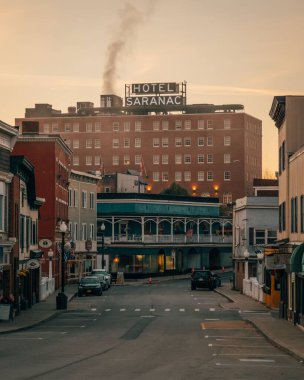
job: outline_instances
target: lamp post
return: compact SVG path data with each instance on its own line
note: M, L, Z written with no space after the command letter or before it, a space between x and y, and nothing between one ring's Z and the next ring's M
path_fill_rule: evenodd
M49 264L49 280L53 279L52 278L52 259L54 255L53 249L52 251L51 247L48 252Z
M61 250L61 292L57 294L56 300L57 310L67 309L67 297L64 292L65 284L65 259L64 255L65 237L66 232L68 227L64 221L62 221L59 227L60 231L62 235Z
M248 280L248 261L250 254L247 248L246 248L244 252L245 264L245 280Z
M101 231L101 236L102 254L101 268L103 269L104 267L104 236L105 226L104 221L101 225L100 229Z
M262 265L264 257L264 255L262 251L261 250L257 250L256 252L257 258L259 264L258 269L259 267L258 274L258 282L261 283L263 282L263 276Z

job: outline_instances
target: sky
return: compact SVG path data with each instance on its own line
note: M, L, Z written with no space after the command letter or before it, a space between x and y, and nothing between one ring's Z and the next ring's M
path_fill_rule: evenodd
M88 0L0 0L0 120L12 125L16 117L24 117L25 108L34 107L35 103L49 103L56 109L66 112L69 106L75 106L77 101L91 101L98 107L100 95L111 91L124 98L124 84L162 82L187 82L187 103L243 104L247 113L263 121L263 176L273 175L277 169L277 130L269 114L274 95L304 95L304 77L303 73L304 51L304 0Z

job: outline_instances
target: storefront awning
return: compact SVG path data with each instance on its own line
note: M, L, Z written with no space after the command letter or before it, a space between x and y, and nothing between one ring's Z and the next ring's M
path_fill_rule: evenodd
M304 243L302 243L302 244L298 246L293 250L290 260L290 272L294 272L298 273L303 271L304 261Z

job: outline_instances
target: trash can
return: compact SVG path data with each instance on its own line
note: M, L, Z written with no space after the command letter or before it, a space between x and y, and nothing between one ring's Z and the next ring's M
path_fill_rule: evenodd
M56 309L59 310L66 310L67 308L67 296L63 293L58 293L57 297L56 298Z

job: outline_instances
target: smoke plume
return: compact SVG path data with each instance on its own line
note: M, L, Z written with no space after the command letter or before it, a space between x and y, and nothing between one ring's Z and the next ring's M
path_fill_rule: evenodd
M137 26L144 22L144 18L140 11L130 4L126 2L122 8L119 13L120 23L117 33L114 38L114 39L109 45L107 49L106 63L105 68L103 74L103 94L114 94L115 88L115 81L117 77L117 67L119 60L127 45L129 41L133 36L136 30Z

